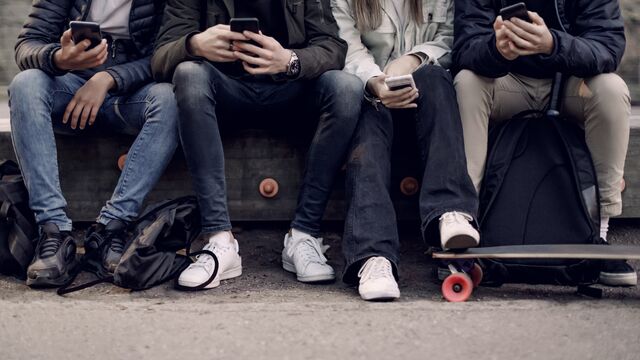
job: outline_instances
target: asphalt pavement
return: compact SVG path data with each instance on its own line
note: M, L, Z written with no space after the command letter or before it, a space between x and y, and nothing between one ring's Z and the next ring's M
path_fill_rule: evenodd
M321 285L308 285L296 282L294 276L281 270L280 253L286 224L257 224L236 228L244 265L244 276L223 283L219 288L197 293L175 291L170 283L147 291L132 292L104 284L62 297L49 290L30 290L19 281L0 277L0 359L309 359L635 359L640 359L640 291L636 288L604 288L604 299L593 299L578 295L572 287L508 285L498 288L479 287L467 303L447 303L441 298L439 282L433 278L434 263L426 254L415 224L409 223L401 225L401 300L390 303L370 303L360 300L356 290L338 282ZM611 242L640 245L640 221L613 222ZM341 224L329 224L325 235L330 263L341 273L343 263L340 248ZM90 279L86 274L81 281Z

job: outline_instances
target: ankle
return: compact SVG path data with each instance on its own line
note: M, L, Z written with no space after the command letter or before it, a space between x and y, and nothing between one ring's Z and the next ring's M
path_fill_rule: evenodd
M226 231L221 231L214 233L209 236L209 242L211 243L215 243L223 245L229 244L233 244L234 242L234 238L230 230L224 230Z
M600 238L605 239L603 240L607 241L607 237L609 228L609 222L610 218L608 217L601 217L600 226Z

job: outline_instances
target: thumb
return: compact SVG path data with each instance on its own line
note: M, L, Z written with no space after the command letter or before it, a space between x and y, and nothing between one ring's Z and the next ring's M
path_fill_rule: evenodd
M503 26L503 20L501 16L498 16L495 21L493 25L494 30L500 30Z
M61 37L60 42L63 47L70 46L72 42L71 29L64 31Z

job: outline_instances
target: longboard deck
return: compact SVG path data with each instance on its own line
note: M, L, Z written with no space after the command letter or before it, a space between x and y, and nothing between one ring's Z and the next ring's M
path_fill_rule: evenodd
M623 260L640 259L640 246L624 245L610 245L580 244L574 245L569 244L565 245L516 245L478 248L471 248L461 252L444 251L432 253L433 258L440 259L533 259L539 258L548 259L591 259L614 260Z

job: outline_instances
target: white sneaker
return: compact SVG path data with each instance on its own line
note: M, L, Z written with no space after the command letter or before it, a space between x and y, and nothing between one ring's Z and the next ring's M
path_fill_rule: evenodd
M282 262L284 270L297 274L297 280L303 282L318 282L335 280L335 273L332 267L327 264L327 260L324 254L329 246L324 246L322 238L315 238L302 232L293 229L284 237L284 248L282 252Z
M233 239L230 243L231 232L228 237L214 236L209 239L209 243L203 247L203 250L208 250L214 253L218 259L219 263L218 273L212 282L204 288L209 289L214 288L220 285L220 281L238 277L242 274L242 265L241 258L238 253L239 247L237 240ZM179 275L178 284L181 286L191 288L199 286L209 280L214 271L215 263L212 257L205 254L201 254L196 257L196 261L190 265Z
M392 300L400 297L400 293L398 285L393 275L392 266L389 260L383 257L372 257L367 260L361 268L358 274L360 278L358 291L362 299L367 300Z
M480 237L479 232L470 223L474 220L470 215L463 213L454 211L452 212L448 212L442 215L439 220L439 226L441 241L442 249L464 249L478 246Z

